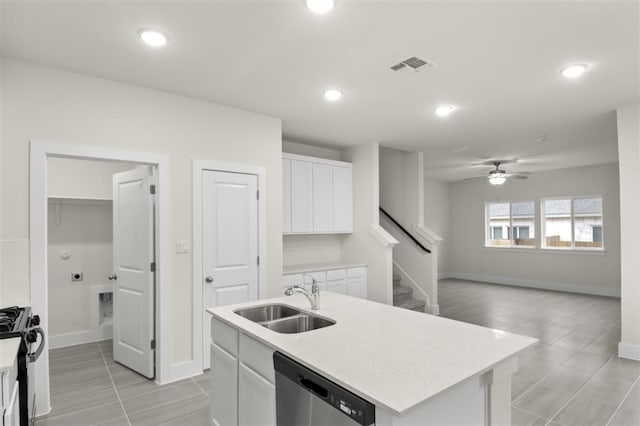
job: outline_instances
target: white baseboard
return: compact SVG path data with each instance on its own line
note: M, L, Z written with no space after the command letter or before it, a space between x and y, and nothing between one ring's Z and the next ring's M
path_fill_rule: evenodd
M170 377L167 378L160 383L158 383L162 385L174 382L202 374L202 370L193 359L188 361L186 361L175 363L170 364Z
M438 280L446 279L451 278L452 278L452 274L448 272L439 272L438 275Z
M623 342L619 342L618 349L618 355L620 358L624 358L633 360L640 361L640 345L629 344Z
M594 295L620 298L621 294L620 289L604 288L599 288L570 283L531 280L507 277L458 272L449 273L447 278L451 278L482 282L515 286L542 289Z
M84 330L76 332L48 336L49 349L53 349L105 340L113 338L113 325L106 325L96 329Z

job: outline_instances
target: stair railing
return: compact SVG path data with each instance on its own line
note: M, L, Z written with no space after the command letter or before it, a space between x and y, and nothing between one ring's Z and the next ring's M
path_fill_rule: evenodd
M397 221L388 213L381 207L379 207L380 212L381 212L393 223L408 237L420 248L425 252L427 253L431 253L431 250L427 248L422 244L412 235Z

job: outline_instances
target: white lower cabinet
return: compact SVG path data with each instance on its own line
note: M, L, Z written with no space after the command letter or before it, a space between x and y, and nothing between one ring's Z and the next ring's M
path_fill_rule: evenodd
M211 343L211 376L210 380L211 396L210 398L211 414L213 425L220 426L225 426L238 425L238 412L237 408L231 408L238 406L238 359L214 343Z
M211 342L210 417L214 426L276 426L275 375L273 364L273 349L232 327L213 318L211 328L212 344Z
M312 270L305 272L305 276L301 273L287 274L283 276L283 286L285 289L293 285L301 285L304 281L304 286L310 291L311 281L309 276L313 276L320 286L322 292L325 290L366 299L367 297L367 266L354 267L324 270Z
M276 402L275 385L267 380L252 369L240 363L238 380L239 394L238 392L239 406L239 425L266 426L276 425Z

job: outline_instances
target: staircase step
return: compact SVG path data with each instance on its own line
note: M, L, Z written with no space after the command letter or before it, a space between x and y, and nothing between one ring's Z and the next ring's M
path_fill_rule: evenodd
M393 285L395 286L399 286L401 282L401 276L399 275L394 274L393 277Z
M413 291L411 288L405 286L397 285L399 286L394 286L393 291L393 296L394 298L406 295L412 295Z
M421 301L413 299L408 299L398 304L394 303L394 306L401 308L412 310L424 313L425 311L426 303L423 301Z

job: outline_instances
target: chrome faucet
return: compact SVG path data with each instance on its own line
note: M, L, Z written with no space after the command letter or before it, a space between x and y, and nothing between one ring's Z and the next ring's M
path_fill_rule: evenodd
M311 304L311 310L319 310L320 287L314 277L306 273L302 273L304 282L304 276L308 276L311 278L312 282L311 292L301 286L294 285L285 290L284 294L287 296L290 296L297 292L305 295Z

